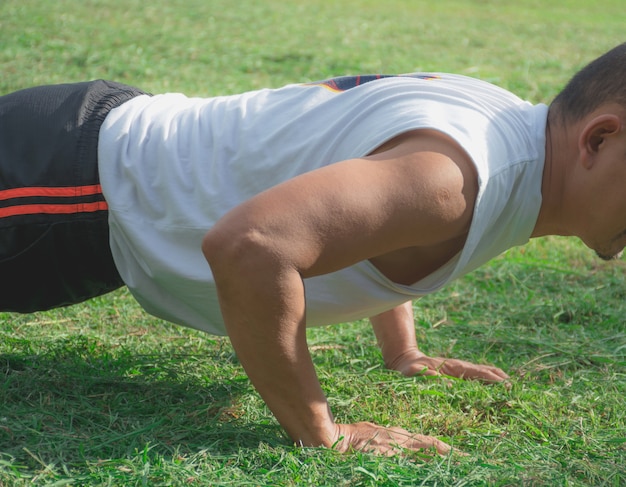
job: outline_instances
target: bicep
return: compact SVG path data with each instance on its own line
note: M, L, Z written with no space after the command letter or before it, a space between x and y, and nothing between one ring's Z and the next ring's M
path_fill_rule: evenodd
M388 154L379 154L374 157L344 161L304 174L261 193L232 210L209 233L224 233L231 242L241 238L263 248L273 256L293 267L304 277L328 273L369 258L406 247L431 245L451 239L466 231L471 215L473 193L467 190L467 175L449 155L428 151L392 151Z

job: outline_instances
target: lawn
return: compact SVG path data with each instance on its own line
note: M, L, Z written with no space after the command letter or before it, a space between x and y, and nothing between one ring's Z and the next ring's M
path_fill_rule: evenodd
M247 379L228 341L162 322L145 314L124 289L75 307L31 315L0 314L0 486L52 485L101 486L275 485L358 486L475 485L626 486L626 263L601 263L576 240L549 237L511 251L439 293L415 302L417 338L427 353L495 364L512 374L510 387L457 380L406 378L384 369L372 331L365 321L309 330L309 343L322 385L339 422L369 420L439 437L466 454L428 460L419 455L390 458L292 446ZM348 74L426 70L455 72L489 80L535 102L549 102L576 69L624 39L625 12L622 0L608 0L599 6L587 1L457 0L434 2L423 0L364 0L288 2L273 0L54 0L1 0L0 9L0 94L32 85L105 78L136 85L150 92L181 91L190 95L209 96ZM10 276L0 276L3 286L10 286Z

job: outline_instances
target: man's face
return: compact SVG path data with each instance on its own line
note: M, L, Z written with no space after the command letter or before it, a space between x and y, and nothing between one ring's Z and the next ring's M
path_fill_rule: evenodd
M626 245L626 130L622 130L620 137L616 139L611 147L607 147L598 163L604 165L597 189L598 193L595 207L597 208L590 223L590 227L593 231L587 245L595 251L598 257L608 261L620 258Z

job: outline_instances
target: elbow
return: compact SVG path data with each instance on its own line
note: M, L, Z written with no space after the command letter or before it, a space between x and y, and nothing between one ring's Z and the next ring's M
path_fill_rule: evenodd
M209 230L202 239L201 249L205 258L212 268L213 264L221 260L221 254L225 252L226 247L224 244L224 237L214 230Z
M241 230L237 231L220 228L214 228L206 233L202 241L202 252L210 267L216 281L229 277L233 277L242 272L248 274L255 268L263 264L267 265L272 259L272 253L269 245L260 233L252 229Z
M242 239L232 232L226 231L219 228L215 228L208 231L203 238L202 243L202 252L210 267L214 275L219 273L221 267L233 269L234 263L239 262L237 256L244 253Z

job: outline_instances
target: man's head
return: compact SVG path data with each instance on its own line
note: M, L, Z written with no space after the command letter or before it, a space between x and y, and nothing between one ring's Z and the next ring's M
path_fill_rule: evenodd
M567 234L578 236L603 259L611 259L619 257L626 246L626 153L626 42L616 47L590 63L576 74L551 104L548 120L548 158L554 176L551 180L557 194L561 195L557 205Z
M551 122L568 125L576 122L602 105L609 103L617 103L626 110L626 43L619 45L590 63L576 74L552 103L550 108Z

